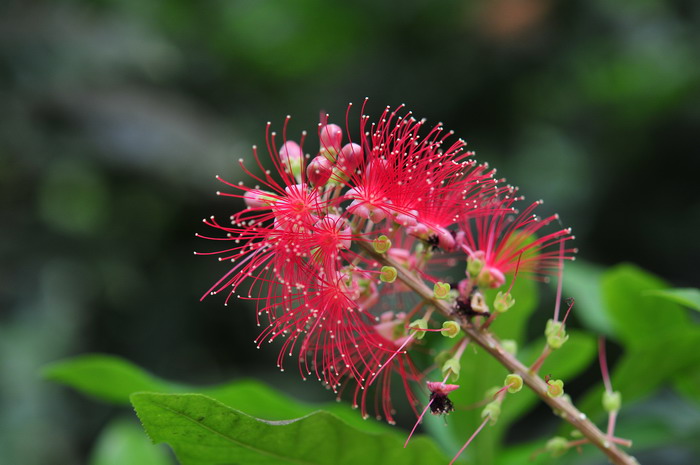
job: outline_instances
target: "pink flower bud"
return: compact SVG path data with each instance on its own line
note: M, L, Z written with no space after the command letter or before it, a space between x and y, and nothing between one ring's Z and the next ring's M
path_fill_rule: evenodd
M287 167L296 165L300 163L303 159L304 155L302 149L296 142L292 141L287 141L282 146L279 151L279 156L283 166Z
M342 129L338 125L332 124L328 124L320 127L319 135L321 147L321 150L334 151L337 153L341 148L342 134Z
M339 156L339 163L343 169L349 172L354 171L360 164L364 159L363 152L361 146L355 143L349 143L342 147Z
M316 156L309 164L307 168L307 176L311 184L315 186L322 186L326 184L332 173L332 164L325 156Z

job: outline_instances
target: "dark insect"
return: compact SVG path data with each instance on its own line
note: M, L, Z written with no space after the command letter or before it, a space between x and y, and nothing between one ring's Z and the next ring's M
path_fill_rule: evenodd
M439 236L436 234L432 234L427 238L426 242L430 247L432 252L433 251L440 250L439 240Z
M454 410L453 402L449 400L448 396L442 393L438 392L431 392L430 397L431 402L430 405L431 413L435 415L444 414L448 414Z
M488 318L491 314L488 312L483 312L477 311L472 308L471 302L471 298L458 298L455 302L454 307L454 311L463 319L467 321L471 322L472 318L476 316L482 316Z

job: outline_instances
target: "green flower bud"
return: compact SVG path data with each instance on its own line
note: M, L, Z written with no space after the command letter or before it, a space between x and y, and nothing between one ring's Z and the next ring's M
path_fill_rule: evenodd
M562 380L551 380L547 383L548 387L547 390L547 394L551 397L555 398L560 397L564 394L564 387L563 389L564 384Z
M434 285L433 295L435 299L443 300L448 298L450 294L450 283L436 282Z
M390 266L384 266L381 268L380 281L388 283L393 283L396 279L398 275L397 268Z
M475 279L479 274L484 267L484 263L481 259L473 257L469 257L467 260L467 272L471 278Z
M442 326L441 334L445 337L454 338L459 334L461 329L459 324L454 321L445 321Z
M570 446L568 441L565 437L556 436L547 441L545 447L546 451L550 453L554 458L559 457L565 454L568 450Z
M411 333L415 339L422 339L425 335L427 331L423 331L428 328L428 324L427 320L423 319L417 319L410 323L409 328L414 329Z
M450 380L454 382L454 381L458 381L461 367L459 360L453 357L449 359L444 363L442 367L442 371L443 377L450 375Z
M481 413L481 418L485 418L489 416L491 424L496 423L500 415L501 411L501 404L498 400L494 400L485 406Z
M381 235L373 241L373 248L375 252L382 254L386 253L391 247L392 243L390 239L385 235Z
M516 341L511 339L501 340L501 345L504 350L512 355L517 355L518 346Z
M602 402L604 409L608 412L614 412L619 410L621 406L621 395L619 391L610 392L606 391L603 393Z
M550 348L555 350L561 348L562 345L567 341L569 337L565 330L565 325L561 322L556 322L550 318L547 323L545 331L546 338L547 344Z
M512 295L512 294L499 291L496 296L494 300L494 308L496 312L503 313L509 309L515 304L515 300Z
M505 380L504 386L509 386L507 390L510 393L517 393L522 389L523 385L523 381L522 377L516 374L508 374Z

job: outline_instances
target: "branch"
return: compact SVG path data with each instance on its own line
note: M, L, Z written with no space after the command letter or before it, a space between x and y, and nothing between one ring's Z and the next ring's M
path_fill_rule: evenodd
M618 448L600 429L572 404L561 397L556 398L550 397L547 393L547 385L543 379L533 373L514 356L503 349L499 341L489 332L480 330L465 323L460 326L469 337L503 365L509 372L520 375L527 386L555 411L562 412L562 417L583 434L591 443L597 447L616 465L639 465L636 459ZM454 319L454 312L447 302L433 298L433 291L419 278L405 269L401 264L387 256L376 253L370 244L358 241L359 245L373 258L382 264L396 268L400 280L419 295L423 299L429 302L448 319Z

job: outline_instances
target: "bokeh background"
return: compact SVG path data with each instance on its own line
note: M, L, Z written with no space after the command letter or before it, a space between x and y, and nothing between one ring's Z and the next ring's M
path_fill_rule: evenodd
M273 372L275 351L256 351L251 311L239 306L225 308L217 297L200 303L199 298L224 270L214 261L191 254L212 246L194 237L204 216L229 214L241 207L234 201L216 197L215 173L234 181L241 175L235 160L249 155L251 144L262 144L267 120L280 127L286 115L291 113L290 134L315 129L320 109L342 122L348 102L360 103L369 96L368 113L376 116L384 106L404 103L417 115L450 128L530 199L544 198L546 212L559 212L565 224L574 227L581 260L603 266L631 260L679 287L700 285L698 234L700 219L698 131L700 127L700 3L694 0L493 0L449 1L205 0L196 1L86 0L47 1L4 0L0 10L0 462L17 464L84 463L97 436L115 410L43 381L38 372L45 363L72 355L96 351L121 355L162 376L189 382L216 383L242 376L257 376L304 399L331 399L321 387L298 383L293 374ZM685 449L671 445L655 455L668 464L689 460ZM699 418L685 416L684 428L698 428Z

